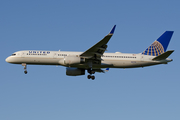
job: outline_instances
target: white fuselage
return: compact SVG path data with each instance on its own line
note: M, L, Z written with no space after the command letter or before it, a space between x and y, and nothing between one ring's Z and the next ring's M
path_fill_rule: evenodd
M83 53L81 52L76 52L58 51L49 51L31 50L27 50L25 51L19 51L14 53L6 59L7 62L15 64L22 64L22 63L38 65L60 65L68 67L74 67L88 69L89 66L87 62L76 64L68 64L64 62L65 57L68 56L73 56L80 57L79 55ZM152 60L155 56L144 55L140 54L126 54L118 52L114 53L104 53L102 57L101 58L101 64L92 64L92 68L129 68L142 67L154 65L159 64L166 64L166 63L171 61L172 60L167 58L167 59L159 61L154 61ZM70 60L69 63L71 62Z

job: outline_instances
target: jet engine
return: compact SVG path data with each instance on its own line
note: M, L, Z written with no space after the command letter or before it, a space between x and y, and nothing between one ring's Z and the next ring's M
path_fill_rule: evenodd
M66 75L70 76L74 76L85 75L85 69L74 68L68 67L70 68L66 68Z

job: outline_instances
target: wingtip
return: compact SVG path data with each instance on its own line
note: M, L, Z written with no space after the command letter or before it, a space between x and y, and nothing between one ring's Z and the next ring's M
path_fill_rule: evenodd
M114 33L116 26L115 24L114 26L110 32L109 34L113 35L112 34Z
M108 72L109 70L109 68L106 68L105 72Z

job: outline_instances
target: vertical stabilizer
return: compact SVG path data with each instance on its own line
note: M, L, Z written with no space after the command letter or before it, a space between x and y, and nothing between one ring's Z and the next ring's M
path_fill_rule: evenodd
M173 34L173 31L167 31L165 32L156 40L143 52L141 53L145 55L158 56L164 53L164 51L165 53L170 41Z

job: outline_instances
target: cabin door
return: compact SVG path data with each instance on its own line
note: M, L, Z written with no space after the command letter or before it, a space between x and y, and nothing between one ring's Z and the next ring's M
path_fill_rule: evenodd
M25 57L25 53L23 52L22 51L21 57L24 58Z
M55 52L53 58L56 59L58 54L56 53Z

